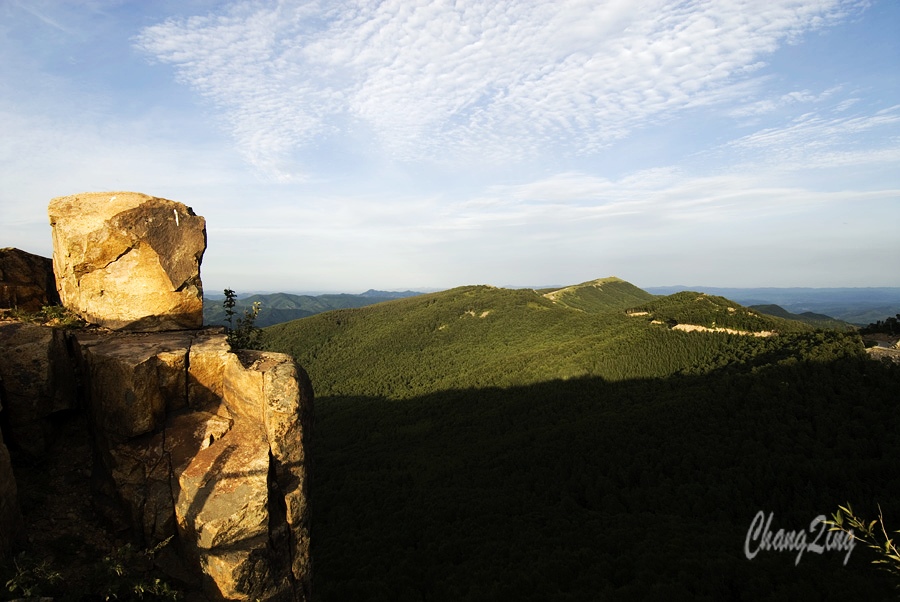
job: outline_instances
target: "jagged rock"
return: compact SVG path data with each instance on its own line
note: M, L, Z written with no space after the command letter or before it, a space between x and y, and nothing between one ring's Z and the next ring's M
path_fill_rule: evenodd
M179 489L176 507L176 514L181 537L190 542L203 572L207 578L208 593L230 599L294 600L284 529L274 529L271 508L270 455L264 432L242 421L237 421L237 426L211 445L197 452L178 477Z
M18 540L22 535L23 522L18 501L17 484L13 472L9 453L4 441L2 432L0 432L0 562L4 561L9 556ZM4 410L1 402L0 403L0 413Z
M233 421L226 417L203 411L181 412L170 418L162 431L151 436L136 439L110 448L105 458L115 490L125 503L129 513L127 520L131 525L138 526L148 544L154 545L176 534L174 505L177 498L177 490L173 490L174 475L180 475L191 462L197 452L208 447L221 438L232 428Z
M226 388L225 403L233 413L237 413L237 403L249 405L251 391L260 401L262 418L272 458L272 468L277 487L283 496L283 508L290 536L292 571L297 580L309 573L309 510L307 504L307 459L305 453L312 426L313 390L308 375L288 355L268 352L243 351L240 355L249 374L261 374L262 378L256 381L257 389L235 387L235 381L250 379L240 379L233 363L226 368L225 382Z
M125 333L92 328L70 332L19 322L0 322L0 395L3 401L3 435L23 450L39 453L44 445L48 415L76 406L76 375L92 447L91 481L94 505L118 528L129 528L148 548L172 538L165 550L167 570L180 571L178 579L201 583L212 599L309 601L310 597L309 525L306 448L312 423L313 390L304 371L288 355L260 352L233 353L221 329L202 330L202 294L199 269L206 242L205 221L181 204L136 193L88 193L53 199L48 207L53 231L55 282L63 305L92 323ZM0 556L8 549L16 533L15 488L3 439L0 435ZM16 288L16 304L25 293Z
M36 312L49 305L58 305L60 301L56 288L52 262L50 258L43 257L14 248L1 248L0 253L0 308L18 309L29 312Z
M7 321L0 323L0 378L3 382L7 416L6 418L8 442L34 456L40 456L45 449L52 430L47 420L52 414L75 407L75 384L73 368L68 352L64 332L60 329L28 323Z
M309 559L309 512L307 504L307 464L305 452L312 425L312 387L307 374L286 354L255 351L240 351L236 356L240 361L231 361L225 366L224 383L224 403L232 415L263 426L272 458L272 468L275 484L283 499L278 501L288 528L292 574L299 580L310 572Z
M48 210L53 231L53 262L59 294L64 306L77 313L90 323L117 330L153 331L200 328L202 324L202 285L200 277L200 265L206 246L205 220L181 203L132 192L86 193L52 199Z
M113 522L128 525L151 546L173 535L204 579L209 595L230 599L309 600L309 525L305 450L311 425L312 389L305 374L288 355L260 352L231 353L224 334L209 330L165 333L123 333L77 332L77 351L83 356L99 469L97 493ZM116 502L122 510L114 516Z

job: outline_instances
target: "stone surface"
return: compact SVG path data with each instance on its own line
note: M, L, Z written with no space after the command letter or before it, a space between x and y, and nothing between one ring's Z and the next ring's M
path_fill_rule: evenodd
M53 262L59 294L63 305L91 323L117 330L154 331L198 328L202 326L202 289L200 265L206 246L205 220L183 204L134 192L86 193L52 199L48 209L53 233Z
M176 534L174 506L177 495L173 489L174 475L180 474L190 463L197 452L211 445L231 429L233 423L230 419L204 411L180 412L169 419L163 431L151 436L139 438L113 447L105 457L114 488L124 503L128 513L127 521L139 528L148 546L153 546Z
M52 260L14 248L1 248L0 253L0 308L18 309L29 312L39 312L44 306L58 305L60 301L56 288Z
M76 333L76 351L82 356L96 449L97 495L111 522L129 526L150 546L175 535L190 564L202 575L207 593L216 599L308 600L310 575L306 453L312 412L312 389L305 374L288 355L252 351L230 352L224 333L211 330L158 333L109 333L90 331Z
M90 407L95 427L112 443L122 441L158 430L163 424L167 412L187 406L187 373L188 353L192 340L192 333L185 331L160 333L106 334L94 331L85 331L74 334L90 398Z
M52 436L52 429L47 419L56 412L73 408L75 404L75 379L72 364L68 353L64 331L52 327L12 321L0 321L0 378L3 382L8 443L34 456L41 456L47 445L47 438Z
M226 365L236 360L225 337L219 329L209 329L194 337L191 349L191 359L188 372L188 387L189 403L192 407L199 408L220 404L224 396L224 371Z
M269 449L263 432L239 420L237 426L211 445L197 452L178 477L179 488L176 506L176 514L180 535L184 541L190 542L202 571L207 577L207 592L229 599L293 600L287 554L277 554L283 543L275 541L271 528L269 471L270 467Z
M309 546L309 524L307 459L306 452L309 446L313 421L313 389L307 373L288 356L282 354L266 353L268 364L264 374L265 411L264 422L272 456L275 481L284 501L285 520L289 528L292 565L292 571L298 582L311 572Z
M0 254L0 302L35 311L54 302L53 289L64 306L97 327L71 331L6 320L0 321L0 398L3 430L0 434L0 556L7 554L22 533L16 486L4 437L18 459L21 450L40 455L52 434L49 417L65 409L75 436L61 440L46 454L66 469L48 480L60 492L72 481L77 504L60 493L53 494L54 515L42 518L43 509L31 504L24 516L47 544L61 515L68 521L65 536L77 539L75 524L89 512L113 525L107 532L136 539L148 549L168 541L157 561L183 583L201 584L210 599L306 601L310 599L309 524L306 447L311 433L313 393L307 375L288 355L260 352L233 353L221 328L202 330L202 287L199 270L206 243L205 221L182 204L137 193L84 193L52 200L49 207L54 247L51 271L46 259L19 252ZM37 470L24 479L29 496L37 495L48 479ZM109 549L110 540L90 536L97 549ZM51 273L56 275L53 288L46 290Z

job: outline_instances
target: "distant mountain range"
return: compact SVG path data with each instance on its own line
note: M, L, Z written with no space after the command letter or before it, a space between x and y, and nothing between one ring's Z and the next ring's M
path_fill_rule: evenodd
M818 328L826 328L842 330L854 330L857 326L842 320L836 319L826 315L808 311L798 314L792 313L786 310L781 306L773 304L763 304L761 305L751 305L749 308L765 314L791 320L797 320L811 325Z
M628 283L617 285L621 299L637 302L648 295L666 295L689 290L697 291L726 298L765 314L783 318L802 321L819 328L846 328L850 325L862 326L900 314L900 288L737 288L672 286L641 289ZM431 293L412 291L384 291L371 289L361 294L322 294L318 295L282 293L238 295L236 309L239 314L259 301L261 308L256 324L265 327L338 309L356 308L383 302ZM542 294L553 293L561 304L570 304L574 309L590 308L598 295L597 285L607 281L626 282L616 278L594 280L587 289L581 285L535 289ZM221 295L211 294L204 299L204 322L210 325L220 325L226 323ZM604 292L602 303L609 303L609 295Z
M238 315L251 308L255 302L260 303L260 311L256 321L256 326L265 327L306 317L331 310L361 307L373 304L422 294L414 291L396 292L380 291L371 289L361 294L340 294L302 295L283 293L239 295L236 301L235 310ZM222 302L224 296L204 297L204 323L208 325L225 325L225 312Z

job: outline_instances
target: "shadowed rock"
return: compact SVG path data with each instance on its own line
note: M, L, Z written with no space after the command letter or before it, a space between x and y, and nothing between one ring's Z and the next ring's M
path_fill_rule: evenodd
M1 248L0 253L0 308L18 309L29 312L38 312L45 306L59 304L60 300L56 289L52 263L51 259L32 254L15 248Z
M18 501L17 484L13 474L9 453L4 443L2 432L0 432L0 562L4 561L10 554L14 546L21 537L23 525L22 518ZM0 412L4 409L0 403Z
M3 382L8 442L32 456L40 456L46 448L48 440L52 435L52 427L47 419L54 413L75 407L75 378L63 331L52 327L12 321L0 322L0 378Z
M160 567L191 586L201 586L209 599L309 601L310 593L307 450L312 422L313 391L306 373L288 355L251 351L233 352L221 328L202 330L202 289L199 270L206 243L205 220L180 203L136 193L84 193L52 200L48 209L53 230L55 287L64 306L100 328L65 330L14 321L0 321L0 396L3 406L3 434L19 448L39 457L51 439L47 417L64 409L82 410L91 441L91 467L77 473L90 476L93 507L118 531L128 530L147 548L168 541L157 561ZM22 521L6 446L0 435L0 557L15 547ZM0 292L20 307L22 298L35 299L36 311L53 300L24 282L42 282L48 270L47 260L18 253L6 264L16 264L15 288L0 281Z

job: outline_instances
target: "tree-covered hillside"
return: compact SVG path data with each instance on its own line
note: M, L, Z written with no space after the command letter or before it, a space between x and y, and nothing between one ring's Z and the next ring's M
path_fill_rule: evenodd
M809 325L762 315L724 299L692 293L625 302L622 285L604 282L570 287L568 304L544 292L472 286L355 309L334 311L265 329L269 348L292 353L309 372L317 395L311 490L315 595L318 600L626 600L890 599L892 584L870 566L871 555L859 545L844 565L845 551L804 552L764 550L750 560L744 550L752 521L759 512L772 513L772 530L803 531L811 543L816 535L812 520L846 502L870 517L881 502L889 526L900 523L900 483L893 474L900 458L900 368L869 360L856 333L815 330ZM674 323L776 334L763 337L712 331L687 332L671 328Z
M649 292L661 295L669 295L686 290L699 290L708 294L722 296L748 306L776 304L790 312L797 314L812 312L829 316L857 326L862 326L894 315L900 311L900 287L840 288L735 288L667 286L648 288Z
M784 340L759 340L718 333L680 332L659 321L675 319L680 323L727 326L734 329L773 330L786 333L812 331L808 325L756 314L729 301L714 297L695 303L696 293L652 300L628 315L625 310L631 299L621 299L621 287L610 287L612 310L589 312L560 303L541 291L472 286L355 309L330 312L265 329L269 347L292 354L309 372L321 395L377 395L400 398L457 388L523 385L555 379L596 376L609 380L666 376L678 372L702 371L742 357L780 348ZM594 307L601 306L603 287L589 298Z
M900 523L900 483L894 474L900 458L900 414L897 407L899 372L862 358L852 347L823 362L803 362L799 353L770 365L766 357L702 375L610 382L597 378L551 381L523 387L449 390L398 401L372 397L327 397L318 399L312 482L314 593L321 601L606 600L896 600L894 584L871 565L872 553L859 544L848 558L845 550L805 552L765 550L748 560L744 549L753 519L760 511L772 516L770 539L779 529L804 533L810 544L820 535L810 522L847 502L870 518L880 502L891 527Z
M800 332L813 330L812 326L800 322L763 314L740 305L723 297L692 291L683 291L639 305L631 309L629 313L633 316L644 314L648 320L674 325L682 324L700 326L711 329L722 328L745 332L773 332L777 333Z

